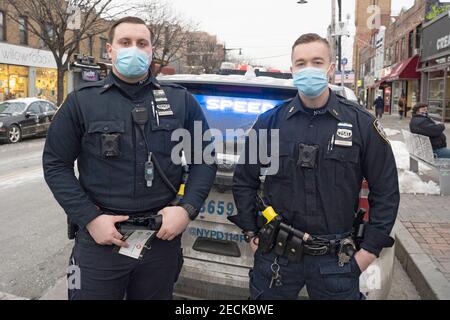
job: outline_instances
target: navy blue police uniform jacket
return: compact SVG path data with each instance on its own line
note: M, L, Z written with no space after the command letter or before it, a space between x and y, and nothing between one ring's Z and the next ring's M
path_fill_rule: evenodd
M171 159L172 148L180 142L171 141L171 134L175 129L186 128L194 139L194 121L201 121L203 133L209 128L200 105L186 89L178 85L160 84L151 76L140 86L144 88L138 98L131 95L125 85L110 73L103 81L86 84L69 94L57 113L49 129L43 155L44 177L55 198L68 215L71 221L82 228L102 213L98 208L119 214L132 215L158 211L168 205L175 196L155 169L152 187L147 187L144 171L148 157L147 146L132 119L132 110L137 107L144 107L148 109L149 118L145 130L150 150L155 156L165 174L177 190L182 182L182 167L173 163ZM192 205L199 210L207 196L215 178L216 167L214 163L207 163L202 159L201 163L189 164L189 177L182 202ZM151 103L155 100L153 91L163 89L174 115L159 117L159 123L153 115ZM101 134L120 134L120 156L105 158L102 153ZM79 175L78 179L74 173L74 163L76 159ZM193 159L193 146L190 154L185 155L187 159ZM201 142L202 151L208 146L208 142Z
M299 95L261 115L252 127L257 133L264 129L268 130L266 150L271 150L270 130L279 129L279 169L277 173L265 176L264 195L269 204L290 224L295 228L314 235L329 235L344 234L352 231L355 214L358 208L360 191L363 179L367 179L370 191L368 198L370 209L369 221L361 247L378 256L383 248L392 246L393 241L390 234L396 219L399 203L399 194L398 179L395 159L389 142L379 122L369 113L356 104L330 91L330 97L325 107L317 110L308 109L303 106ZM238 212L233 222L245 231L258 231L256 202L255 198L261 182L260 178L262 163L249 163L249 137L241 155L247 159L238 163L233 180L233 193ZM300 143L319 147L315 169L305 169L298 165ZM337 143L338 135L343 135L348 143Z

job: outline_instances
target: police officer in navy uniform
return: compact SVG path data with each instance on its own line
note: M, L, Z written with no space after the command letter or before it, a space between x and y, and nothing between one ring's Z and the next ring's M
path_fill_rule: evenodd
M189 174L183 199L175 205L170 205L183 179L182 166L171 159L172 148L179 142L171 140L172 131L179 129L187 129L193 138L194 122L202 123L203 134L209 127L199 104L184 88L174 85L160 85L152 75L149 67L152 56L151 33L143 20L133 17L126 17L114 23L111 28L107 48L113 64L112 72L102 81L84 85L69 95L59 110L49 130L43 156L45 179L56 199L65 211L73 224L78 227L75 244L70 260L70 271L79 278L69 290L69 299L170 299L182 265L181 235L191 220L195 219L212 186L216 171L215 161L192 164L193 150L185 156L189 166ZM130 246L118 230L119 224L125 223L135 217L145 217L157 213L162 215L162 225L153 240L145 244L138 258L117 253L118 249ZM79 178L74 175L74 161L78 164ZM207 141L199 144L204 150L208 145Z
M250 291L252 299L296 299L301 288L306 286L310 299L364 299L359 290L359 275L379 256L382 249L393 245L393 239L389 236L396 219L399 202L399 194L396 164L391 148L381 126L372 115L355 104L332 92L328 87L328 81L335 71L330 45L326 40L315 34L304 34L296 41L292 49L292 68L294 83L299 92L294 98L259 116L253 127L254 132L260 133L267 128L266 150L271 150L275 141L271 133L279 129L278 157L279 163L277 172L268 173L265 179L262 202L265 206L271 206L287 227L280 241L281 228L271 250L267 252L262 251L262 230L270 230L259 222L258 213L261 209L256 200L265 166L260 160L255 163L250 162L251 139L247 138L243 153L244 161L236 167L233 183L233 194L239 214L231 219L242 229L255 254L254 267L250 273ZM359 246L356 246L353 235L353 225L363 178L367 179L369 186L370 219ZM294 230L300 231L303 236L294 243ZM257 151L261 148L261 136L257 135L258 146Z

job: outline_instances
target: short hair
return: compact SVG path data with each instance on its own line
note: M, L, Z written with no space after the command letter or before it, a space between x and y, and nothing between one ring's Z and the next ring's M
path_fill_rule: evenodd
M327 39L323 38L317 34L313 33L308 33L300 36L295 42L292 47L291 58L292 60L294 50L298 45L311 43L315 42L319 42L322 43L327 46L327 47L329 51L329 57L331 62L334 62L332 50L331 46Z
M412 110L413 114L416 114L418 110L424 107L428 107L428 104L423 102L420 102L418 103L414 106Z
M143 19L136 17L131 16L127 16L120 19L114 22L110 28L108 36L108 39L109 43L112 43L114 38L115 32L116 27L121 24L123 23L140 24L145 25L150 32L151 40L152 42L153 38L153 32L145 22Z

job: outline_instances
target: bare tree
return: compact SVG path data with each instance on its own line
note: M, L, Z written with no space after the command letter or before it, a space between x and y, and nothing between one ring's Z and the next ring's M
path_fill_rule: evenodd
M121 14L123 5L118 4L112 0L5 0L2 2L8 6L7 15L11 19L20 24L19 16L27 16L29 31L40 39L43 45L51 51L56 62L57 68L57 101L58 105L62 103L64 92L63 80L65 72L68 70L70 59L79 47L79 43L91 36L103 33L109 29L109 21ZM77 20L74 24L73 19Z
M172 62L179 59L184 54L189 41L190 33L197 29L197 25L186 19L180 14L175 11L171 5L164 1L160 0L147 0L142 6L139 15L142 18L148 23L152 30L153 35L154 59L160 66L156 71L157 74L163 67L168 65Z

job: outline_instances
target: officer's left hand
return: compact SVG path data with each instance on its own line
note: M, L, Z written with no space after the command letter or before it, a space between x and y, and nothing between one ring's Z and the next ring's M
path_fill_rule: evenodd
M163 217L162 221L162 225L159 231L156 236L160 239L170 241L183 232L187 227L191 220L189 218L187 212L184 208L177 206L172 207L167 207L161 210L158 214L161 214Z
M376 256L373 254L363 249L360 249L355 255L355 259L362 273L363 272L369 267L369 266L372 262L376 260Z

